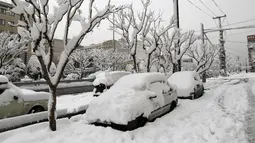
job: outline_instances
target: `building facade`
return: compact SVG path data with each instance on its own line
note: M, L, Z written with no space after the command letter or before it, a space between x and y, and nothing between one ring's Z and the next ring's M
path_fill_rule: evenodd
M5 31L9 31L11 33L16 34L17 32L17 27L13 26L13 24L17 24L19 19L20 19L20 16L10 11L13 7L11 4L0 1L0 32Z
M255 72L255 35L249 35L248 37L247 35L248 48L248 52L249 66L250 72Z

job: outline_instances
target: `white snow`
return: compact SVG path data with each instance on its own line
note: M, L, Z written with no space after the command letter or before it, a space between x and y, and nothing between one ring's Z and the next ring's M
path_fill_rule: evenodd
M104 84L108 86L108 85L112 85L122 77L127 75L131 74L130 72L122 71L116 71L108 72L110 71L106 71L101 73L100 72L97 76L96 74L96 78L93 83L94 86L101 84L100 83Z
M202 97L196 100L180 100L177 108L171 112L152 122L147 123L144 127L137 129L133 131L123 132L115 130L109 127L100 127L92 125L89 125L86 119L86 114L74 117L69 120L67 119L57 120L57 131L55 132L50 131L48 127L48 123L42 123L6 132L0 134L1 142L4 143L28 143L32 142L41 143L61 143L71 143L69 142L82 143L86 142L93 143L97 143L101 142L108 143L118 142L125 143L138 143L142 142L151 143L248 143L245 131L245 112L247 109L247 94L245 86L250 83L239 82L242 80L225 80L219 79L217 80L209 80L212 86L214 81L214 87L210 87ZM207 83L204 88L208 88Z
M87 111L87 115L88 121L92 123L97 121L110 123L111 122L122 124L127 124L128 122L133 120L142 114L144 117L148 117L151 112L165 105L164 98L162 94L158 94L155 92L150 92L149 87L150 83L153 83L157 81L166 81L164 74L158 73L142 73L138 74L131 74L121 78L107 91L96 98L90 103ZM149 97L153 97L156 96L158 97L150 101Z
M199 76L196 72L192 71L184 71L180 72L177 72L173 74L168 78L168 82L172 84L176 85L177 89L177 95L182 97L186 97L190 96L190 93L194 91L194 87L195 88L197 84L202 84L202 83ZM195 80L194 78L198 79L200 81Z
M7 77L2 75L0 75L0 83L8 83L9 81Z
M121 89L129 88L137 90L144 90L150 88L147 86L149 86L148 84L153 82L160 81L165 81L167 80L165 75L161 73L156 73L157 72L153 73L142 73L132 74L125 76L121 78L116 82L112 88Z
M24 89L20 89L20 92L23 100L26 101L34 101L41 100L45 100L49 99L49 96L50 94L46 92L36 92L32 90Z
M90 102L94 97L93 96L93 92L89 92L87 93L83 93L75 95L66 95L58 97L57 98L57 103L56 108L59 109L67 109L67 111L68 113L77 112L83 109L87 109Z
M131 121L143 114L144 117L148 117L152 111L153 111L165 104L163 103L157 102L153 103L149 98L150 97L156 96L156 93L151 92L147 91L136 91L133 89L121 91L116 91L114 92L110 89L98 97L91 101L87 110L87 116L88 122L92 123L97 121L102 122L110 123L113 122L119 124L127 124L128 121Z

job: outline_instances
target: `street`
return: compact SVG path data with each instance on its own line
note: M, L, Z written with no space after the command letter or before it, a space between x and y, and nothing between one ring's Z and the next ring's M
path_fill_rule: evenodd
M182 142L193 143L218 142L237 143L254 142L255 129L254 124L254 118L255 113L254 106L255 100L254 92L255 80L244 77L233 77L235 78L210 79L205 85L206 90L204 96L195 100L180 100L177 108L163 117L157 119L153 122L149 122L144 126L133 131L125 132L118 131L111 128L98 127L86 124L86 114L75 116L70 119L62 119L57 121L58 125L58 132L49 132L47 123L42 123L18 129L0 134L0 137L4 143L15 142L19 143L26 142L70 142L75 138L76 142L128 142L126 143L135 142L174 142L178 143ZM70 99L70 104L79 100L78 98L65 97L62 101ZM29 136L29 138L21 138L24 136Z

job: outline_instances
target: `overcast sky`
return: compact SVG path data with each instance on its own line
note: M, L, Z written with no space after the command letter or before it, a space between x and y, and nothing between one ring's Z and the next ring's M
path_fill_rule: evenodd
M181 29L186 30L192 29L197 31L197 34L200 34L200 23L204 24L206 28L213 28L218 26L218 21L212 19L212 16L219 16L224 15L219 9L213 2L213 0L183 0L179 0L180 24ZM255 0L214 0L219 7L227 16L227 18L223 20L224 27L235 27L249 25L255 25L255 20L249 22L245 22L238 24L234 23L255 19ZM242 30L236 30L226 31L224 34L224 38L226 38L226 42L225 46L227 53L231 54L234 58L239 56L243 61L247 59L247 35L255 34L255 29L244 29ZM102 42L106 40L112 39L112 31L109 31L109 24L106 20L100 24L100 27L96 28L93 33L88 35L83 41L83 45L89 45L92 43L97 43ZM151 9L158 10L164 12L163 19L167 21L173 14L173 0L152 0ZM112 4L118 5L123 4L133 3L136 10L141 9L141 5L140 0L112 0ZM218 43L218 32L214 33L207 33L212 42L216 44ZM97 7L102 8L106 4L108 0L96 0ZM75 34L80 29L78 24L73 24L72 30L71 32ZM57 38L62 38L63 32L63 24L62 27L58 28L57 34ZM86 15L87 9L87 3L84 3L82 9ZM205 6L206 5L210 10L208 10ZM11 1L9 0L1 0L4 1ZM205 4L204 5L200 2L201 1ZM194 5L190 4L193 3ZM197 7L193 6L196 5ZM201 10L197 9L200 8ZM209 14L210 16L206 15Z

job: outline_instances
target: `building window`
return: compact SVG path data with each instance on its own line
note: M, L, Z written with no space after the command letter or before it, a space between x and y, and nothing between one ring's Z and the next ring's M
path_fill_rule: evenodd
M2 14L6 14L6 9L2 8L0 8L0 13Z
M5 20L4 19L0 19L0 25L5 25Z
M15 13L11 11L9 11L9 15L11 16L15 16Z
M15 26L14 25L14 22L13 21L9 21L8 25L11 27Z

